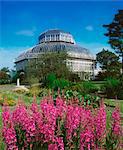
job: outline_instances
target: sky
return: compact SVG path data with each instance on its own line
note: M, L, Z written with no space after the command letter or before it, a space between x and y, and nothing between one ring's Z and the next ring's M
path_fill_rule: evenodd
M114 0L104 1L100 0L96 1L92 0L78 1L50 1L52 0L47 1L43 1L35 0L37 1L27 0L0 0L0 68L5 67L9 67L11 70L14 66L14 59L21 53L38 43L38 37L40 34L48 29L61 29L70 32L73 36L77 44L81 45L83 47L88 48L93 55L94 55L100 51L104 48L111 50L110 46L107 42L108 38L103 35L106 33L106 29L102 25L111 23L113 19L115 14L118 13L118 9L123 9L123 1Z

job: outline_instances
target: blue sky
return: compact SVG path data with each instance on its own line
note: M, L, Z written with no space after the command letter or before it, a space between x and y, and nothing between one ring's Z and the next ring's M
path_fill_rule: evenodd
M111 49L107 43L107 39L103 34L107 31L101 25L106 24L112 22L115 13L117 13L118 9L123 9L123 1L83 1L59 1L61 2L55 1L31 1L5 1L7 0L2 1L0 0L0 5L1 9L0 14L0 68L6 66L13 68L14 64L13 62L14 58L18 56L20 53L38 43L38 35L42 32L48 29L58 28L67 31L71 32L74 37L76 42L82 46L90 49L90 51L94 54L98 53L103 47Z

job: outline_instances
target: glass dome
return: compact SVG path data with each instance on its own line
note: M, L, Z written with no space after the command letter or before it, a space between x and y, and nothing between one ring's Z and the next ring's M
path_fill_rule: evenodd
M39 55L37 54L48 52L53 52L60 51L58 52L65 51L70 55L68 56L76 58L81 58L85 59L94 60L94 58L91 54L88 49L82 47L76 44L75 44L74 40L72 36L69 32L65 32L61 30L49 30L43 33L39 36L39 44L29 49L25 52L20 55L16 58L15 63L16 63L23 60L28 59L35 58ZM58 36L58 34L59 32L59 35L63 35L61 36L59 36L60 37L56 39ZM45 35L47 37L48 34L48 39L45 39ZM54 34L54 36L56 35L56 37L54 37L54 39L52 38ZM49 37L50 35L50 39Z

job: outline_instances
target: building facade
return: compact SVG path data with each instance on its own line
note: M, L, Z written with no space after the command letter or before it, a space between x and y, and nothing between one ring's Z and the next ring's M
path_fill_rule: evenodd
M68 32L65 32L61 30L49 30L39 35L38 42L39 40L38 44L31 48L26 51L20 55L15 59L16 69L18 71L25 70L25 68L29 60L32 59L37 58L39 54L42 54L48 52L59 52L66 51L68 54L69 58L70 59L66 60L66 64L72 72L73 72L79 75L81 79L85 80L92 79L94 78L95 60L93 56L88 49L82 47L76 44L74 39L72 35Z

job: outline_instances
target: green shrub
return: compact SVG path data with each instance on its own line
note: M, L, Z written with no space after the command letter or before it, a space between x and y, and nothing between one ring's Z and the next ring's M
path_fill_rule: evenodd
M92 105L94 107L92 108L97 108L100 104L100 102L101 98L95 95L87 94L82 95L84 94L76 91L68 90L66 90L64 94L66 95L64 95L67 100L71 100L69 99L73 98L77 99L76 98L78 99L80 104L83 103L84 103L84 106L88 105Z
M118 79L108 78L102 87L102 89L108 98L116 98L117 97L119 92L120 82Z
M54 86L54 82L56 79L56 77L54 73L49 74L46 78L46 83L45 83L48 88L52 89Z
M118 99L122 99L123 101L123 75L121 75L120 80L120 82L118 90L118 96L117 94L118 98Z
M46 87L50 89L54 89L56 91L59 89L57 88L63 89L68 86L69 86L69 81L63 78L56 78L56 75L54 73L50 73L43 82L43 87Z
M83 93L85 90L85 93L89 94L90 93L94 93L98 91L98 87L96 86L92 83L88 81L85 81L85 83L84 81L82 85L83 89Z
M38 86L32 86L29 90L28 94L25 94L29 96L35 96L33 95L38 96L39 96L40 92L40 87Z
M61 90L65 88L66 87L68 87L70 83L69 82L69 81L62 78L60 79L58 79L54 80L53 84L53 88L54 90L58 90L60 87Z
M75 84L77 83L71 83L67 88L66 86L65 90L69 90L76 91L82 94L83 96L87 94L95 94L99 89L97 86L92 83L88 81L83 81L85 82L79 83Z

